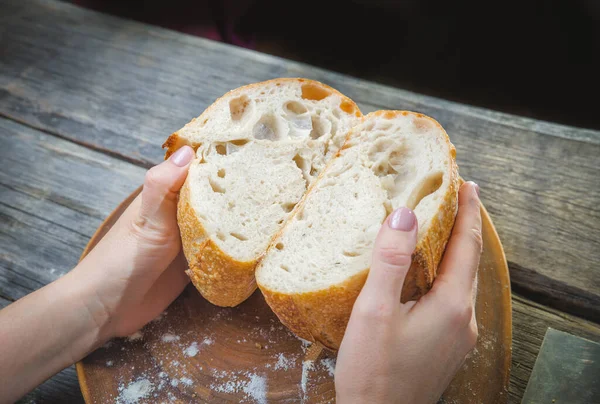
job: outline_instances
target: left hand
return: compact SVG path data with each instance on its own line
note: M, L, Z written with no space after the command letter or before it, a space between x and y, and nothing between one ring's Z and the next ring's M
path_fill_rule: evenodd
M178 192L184 183L194 151L186 145L166 161L152 168L147 172L142 192L131 204L108 233L74 270L72 274L85 279L89 293L83 303L97 323L102 327L101 334L105 338L128 336L159 315L184 289L189 279L182 269L187 265L181 249L181 242L176 216Z
M148 171L141 195L137 197L109 232L77 267L61 278L0 310L0 404L13 402L53 374L79 360L111 338L130 335L157 316L183 291L189 280L183 270L186 266L182 251L176 216L178 193L185 180L194 151L185 145L166 161Z

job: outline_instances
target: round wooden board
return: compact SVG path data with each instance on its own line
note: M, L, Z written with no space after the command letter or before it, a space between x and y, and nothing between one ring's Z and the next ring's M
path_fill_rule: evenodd
M335 354L301 341L288 331L270 310L258 290L247 301L235 308L220 308L209 303L190 285L164 313L133 337L113 340L76 365L82 393L87 403L174 402L270 402L333 402L335 398L333 376ZM512 330L510 285L507 265L500 241L487 213L484 208L483 221L484 249L479 269L476 311L479 328L479 341L440 401L446 403L505 403L507 399L511 353ZM139 193L139 188L111 214L89 242L84 255L96 245ZM137 402L141 390L146 393Z

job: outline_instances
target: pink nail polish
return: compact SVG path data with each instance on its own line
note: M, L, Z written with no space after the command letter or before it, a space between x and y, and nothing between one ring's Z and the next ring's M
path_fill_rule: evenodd
M480 195L480 188L478 184L472 181L469 181L470 184L474 187L476 192L479 197Z
M194 152L192 148L188 146L183 146L172 155L170 156L169 160L173 162L177 166L182 167L188 164L194 156Z
M391 228L395 230L406 231L412 230L415 226L416 222L416 218L414 212L407 208L403 207L394 211L388 220L388 223Z

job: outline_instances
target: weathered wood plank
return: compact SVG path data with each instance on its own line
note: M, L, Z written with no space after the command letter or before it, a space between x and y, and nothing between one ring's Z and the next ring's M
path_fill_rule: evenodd
M8 300L2 297L0 297L0 309L4 308L5 307L11 303L13 302L10 300Z
M600 342L600 329L598 325L538 304L517 295L513 294L513 350L511 376L509 391L509 402L519 404L526 388L546 331L549 327L594 341Z
M466 106L354 79L335 73L125 20L54 2L33 1L26 4L15 0L0 4L0 51L4 62L0 66L0 114L143 166L148 166L160 160L162 153L157 147L169 133L180 127L226 91L243 84L280 76L306 76L327 82L358 101L365 112L380 108L412 109L432 115L444 125L457 147L461 174L480 183L484 200L504 244L511 269L513 288L537 300L600 322L600 279L596 263L600 258L600 213L597 208L600 197L600 132L571 128Z
M70 366L48 380L39 386L34 390L17 402L21 404L61 404L65 403L74 404L83 404L84 400L79 387L76 371L74 366Z
M140 184L143 179L144 169L74 144L36 131L6 119L0 119L0 140L4 146L0 150L3 167L0 176L0 296L9 300L15 300L57 278L76 265L78 258L89 239L101 222L114 208L122 200Z

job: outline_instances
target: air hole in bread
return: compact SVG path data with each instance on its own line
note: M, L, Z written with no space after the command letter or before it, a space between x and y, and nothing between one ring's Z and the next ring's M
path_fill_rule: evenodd
M278 250L283 250L284 246L283 243L279 242L275 245L275 248Z
M424 179L421 182L413 191L408 199L406 206L410 208L410 209L414 210L419 204L423 199L432 194L440 188L443 182L443 172L435 172L437 173L432 173Z
M247 241L248 239L249 238L239 233L233 232L231 232L230 235L235 238L241 241Z
M319 101L331 95L330 91L320 86L310 83L302 85L302 98L309 100Z
M317 139L326 134L331 132L332 125L330 121L326 119L314 116L312 119L312 130L310 134L312 139Z
M302 173L304 179L306 183L305 187L308 187L310 180L308 172L310 171L310 165L305 158L298 154L296 154L293 159L293 160Z
M276 117L270 114L265 115L254 125L252 133L254 138L260 140L265 140L274 141L278 140L282 138L282 129L279 124Z
M236 146L240 147L245 145L250 141L247 139L235 139L228 142Z
M347 100L343 100L340 105L340 109L348 114L352 114L355 110L355 108L354 104Z
M289 267L285 265L281 264L283 265L280 265L280 268L285 271L287 272L291 272L289 270Z
M293 203L284 203L282 206L283 210L287 213L291 212L295 206L297 204Z
M217 232L217 238L221 240L221 241L225 241L226 237L224 233L220 232Z
M432 130L434 125L432 121L430 119L424 118L419 117L419 118L414 119L413 122L415 128L418 133L421 133L426 132Z
M229 103L230 113L232 121L240 121L246 114L250 110L250 106L251 101L247 95L243 95L233 99Z
M343 255L347 257L356 257L362 255L358 252L354 251L343 251Z
M219 184L213 180L214 179L209 178L209 183L214 193L225 193L225 189Z
M286 103L285 103L283 107L286 112L289 113L296 115L300 115L304 114L308 112L308 110L305 105L297 101L290 101Z
M226 173L225 169L219 169L217 173L218 177L223 178L224 178Z
M217 144L215 147L217 154L222 155L227 155L227 149L225 145L221 144Z

